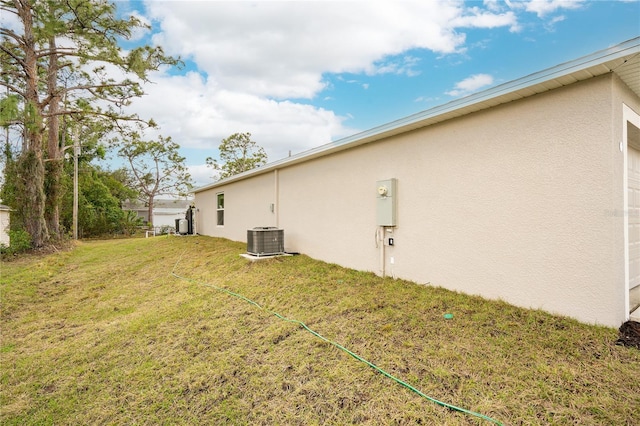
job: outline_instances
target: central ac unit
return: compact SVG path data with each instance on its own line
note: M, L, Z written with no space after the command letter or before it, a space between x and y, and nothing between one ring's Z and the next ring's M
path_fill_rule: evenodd
M255 228L247 230L247 253L259 256L283 254L284 252L284 230L273 227L255 227Z

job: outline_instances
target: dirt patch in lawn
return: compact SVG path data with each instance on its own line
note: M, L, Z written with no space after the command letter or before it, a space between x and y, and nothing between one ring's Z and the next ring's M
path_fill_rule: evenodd
M619 329L619 337L615 344L633 347L640 349L640 323L635 321L628 321L623 323Z

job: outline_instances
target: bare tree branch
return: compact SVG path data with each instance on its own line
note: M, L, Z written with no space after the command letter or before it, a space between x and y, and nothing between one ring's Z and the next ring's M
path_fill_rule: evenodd
M19 95L24 98L26 97L26 93L24 90L17 87L5 81L0 81L0 86L6 87L7 88L14 93Z

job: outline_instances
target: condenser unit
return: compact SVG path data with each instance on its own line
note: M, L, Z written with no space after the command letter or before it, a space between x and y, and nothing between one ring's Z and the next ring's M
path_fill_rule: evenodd
M259 256L264 256L282 254L284 253L284 230L273 227L255 227L255 228L247 230L247 253Z

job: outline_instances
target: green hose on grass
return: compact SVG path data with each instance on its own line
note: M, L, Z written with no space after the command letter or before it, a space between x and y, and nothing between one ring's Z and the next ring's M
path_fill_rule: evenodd
M172 275L176 278L215 289L217 291L222 292L245 301L270 314L275 316L281 320L297 324L313 335L322 340L345 352L354 358L364 363L380 373L412 391L429 401L441 406L485 420L498 425L503 426L501 422L488 416L459 407L440 401L425 394L411 385L392 375L369 361L365 359L339 344L328 339L310 328L301 321L287 318L276 312L270 310L262 306L256 302L242 295L221 287L216 286L212 284L204 283L176 274L175 270L182 258L183 252L172 270Z

